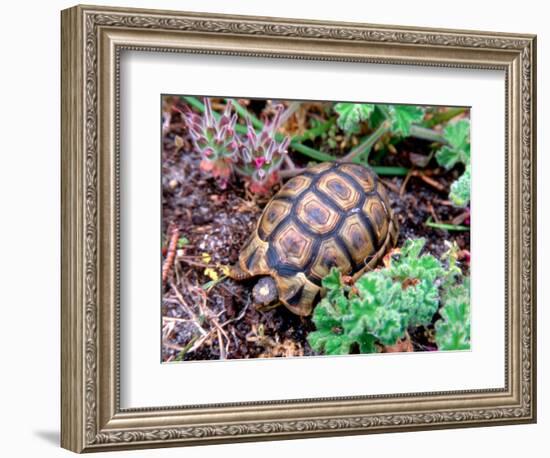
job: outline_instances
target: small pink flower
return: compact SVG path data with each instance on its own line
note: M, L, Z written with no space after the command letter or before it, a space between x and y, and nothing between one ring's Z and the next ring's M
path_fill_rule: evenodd
M266 161L265 157L258 157L254 158L254 163L256 168L259 169L263 166Z

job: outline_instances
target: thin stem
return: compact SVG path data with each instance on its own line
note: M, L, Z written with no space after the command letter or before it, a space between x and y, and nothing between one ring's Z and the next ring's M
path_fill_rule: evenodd
M300 102L291 102L289 105L282 114L279 121L279 125L281 125L285 123L299 108L301 104Z
M182 97L188 104L192 106L198 110L202 113L205 109L204 105L201 101L194 97L190 96L182 96ZM215 116L218 113L214 113Z
M182 347L175 359L177 361L182 361L185 355L191 348L198 338L198 336L194 335L186 345Z
M387 132L391 128L390 121L390 114L386 106L381 105L379 107L383 114L385 118L378 127L368 138L355 148L343 158L343 161L350 161L358 157L361 153L366 152L367 156L364 162L367 163L371 148L373 147L383 134Z
M298 175L302 173L306 170L306 168L294 167L296 168L291 168L279 171L279 176L284 179L293 177Z
M264 127L264 123L254 115L245 108L240 105L236 100L232 99L227 99L228 102L232 102L236 112L243 118L249 118L253 126L257 129L262 130Z
M332 118L317 126L307 130L301 134L297 135L292 138L293 141L300 142L308 140L312 140L321 135L330 129L335 122L336 118Z
M436 223L432 221L431 216L425 223L425 225L432 228L441 229L449 231L470 231L470 227L461 225L457 225L441 223Z
M410 130L410 135L414 137L430 141L444 144L448 143L444 136L438 132L427 128L416 125L411 125Z
M384 115L387 120L391 119L391 115L388 106L383 104L379 104L381 105L377 105L377 106L379 109Z
M222 275L222 276L217 279L218 280L213 280L209 281L201 286L201 288L207 292L210 292L213 287L214 287L221 282L228 278L228 276L226 275Z
M370 153L371 148L376 144L381 137L390 129L390 125L388 119L387 121L382 122L378 128L361 143L356 147L350 151L347 155L342 158L342 161L351 161L362 153L365 152ZM368 159L368 155L365 159L365 163Z
M285 154L283 158L283 159L285 163L289 169L296 169L296 166L294 162L290 157L288 154Z
M412 124L410 130L410 136L430 141L442 143L447 145L447 142L443 135L436 131L423 127ZM392 119L388 109L386 105L378 105L378 107L386 117L386 119Z
M409 169L405 167L389 166L370 166L378 175L385 176L405 176L409 173Z
M454 107L456 108L450 108L446 111L434 114L432 118L425 122L426 127L433 127L448 121L459 115L464 113L467 110L464 108Z
M328 161L333 161L337 160L337 158L329 154L319 151L315 149L302 144L299 142L291 141L290 146L295 150L311 158L321 162Z

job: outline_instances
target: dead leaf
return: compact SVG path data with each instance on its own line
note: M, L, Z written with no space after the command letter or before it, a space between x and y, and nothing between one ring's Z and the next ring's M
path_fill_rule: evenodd
M390 346L384 346L381 353L406 352L413 352L414 348L412 342L409 337L405 337L405 338L399 341L395 344Z

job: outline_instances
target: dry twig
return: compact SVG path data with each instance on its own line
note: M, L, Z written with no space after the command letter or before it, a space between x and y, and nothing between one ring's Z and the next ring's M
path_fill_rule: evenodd
M406 187L411 177L415 177L419 178L427 184L432 187L441 192L447 192L446 187L434 179L429 176L424 171L420 171L415 169L411 169L403 181L399 193L402 198L406 191Z
M175 259L177 246L179 235L179 230L175 225L171 231L170 240L168 245L167 254L162 269L162 279L163 285L166 283L169 273L173 265Z

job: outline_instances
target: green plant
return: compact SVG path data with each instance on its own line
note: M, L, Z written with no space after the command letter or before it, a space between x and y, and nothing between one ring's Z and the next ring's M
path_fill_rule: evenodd
M332 118L326 122L316 126L303 134L292 137L289 146L296 152L316 161L334 161L340 158L308 146L303 143L308 140L312 140L321 135L332 128L333 124ZM397 166L371 166L374 171L380 175L403 176L407 175L409 169ZM233 103L234 110L241 115L245 117L249 116L256 129L263 129L263 122L257 118L249 114L246 109L237 103ZM181 100L201 113L205 113L205 106L198 98L190 96L181 96ZM247 131L247 127L236 123L235 130L238 134L246 135ZM275 139L280 142L284 139L284 135L276 132ZM213 111L214 118L219 119L220 115Z
M449 170L457 164L462 163L465 167L465 171L456 181L452 183L449 197L455 206L460 207L464 207L468 205L470 200L471 177L470 154L470 141L469 137L470 131L470 121L466 119L462 119L458 121L450 124L444 129L444 137L447 143L438 150L435 157L439 165Z
M451 184L449 196L454 205L460 207L465 207L469 204L470 200L471 186L471 165L468 163L463 174L456 180Z
M470 291L469 278L465 278L463 284L455 285L446 289L444 300L444 305L439 312L442 318L435 323L435 339L439 350L464 350L470 348Z
M444 137L448 144L443 146L436 154L436 158L439 164L448 170L455 166L458 162L465 164L469 163L470 157L470 143L469 139L470 123L465 118L458 121L447 125L444 130Z
M352 134L357 133L360 129L360 124L367 121L372 129L376 128L385 121L388 121L385 131L390 131L394 134L406 137L411 135L412 126L419 123L423 120L425 112L424 108L412 105L363 104L351 103L338 103L333 107L338 116L337 124L346 134Z
M423 119L425 112L424 108L412 105L388 105L387 108L391 122L391 128L393 133L401 135L405 137L411 135L412 126L421 122Z
M390 265L382 269L367 273L359 278L354 286L345 285L338 270L333 268L329 275L323 279L323 286L328 292L314 310L313 321L317 330L309 334L308 341L314 350L328 354L345 354L350 352L353 344L357 344L361 353L376 352L376 343L384 345L392 345L405 336L408 328L429 324L439 306L439 292L438 281L446 272L441 262L429 254L421 254L425 241L421 239L407 241L400 251L392 255Z
M423 119L425 112L424 108L410 105L363 104L345 103L338 103L333 107L338 116L337 124L347 135L356 134L360 131L361 123L368 122L372 132L361 140L360 144L347 154L343 159L349 161L367 164L370 152L374 145L382 139L384 135L390 132L396 137L400 138L415 135L423 137L429 134L430 138L437 134L428 129L417 126ZM378 167L377 173L385 171ZM409 171L405 169L404 174Z
M340 128L345 132L349 134L356 133L359 131L360 123L368 120L375 107L375 104L357 103L349 103L343 102L334 104L334 109L338 116L337 123Z
M327 292L325 296L315 309L312 318L317 329L308 335L308 341L315 351L331 355L348 354L356 345L361 353L375 353L380 345L392 346L405 337L408 329L430 325L439 307L443 318L436 325L436 330L442 334L436 338L441 350L449 349L458 341L462 347L453 349L464 349L469 347L469 281L464 278L457 259L459 250L457 244L449 244L447 252L439 260L430 254L422 253L425 239L408 239L400 250L392 254L388 265L381 269L367 273L360 277L353 286L345 284L339 271L335 268L324 278L322 283Z

